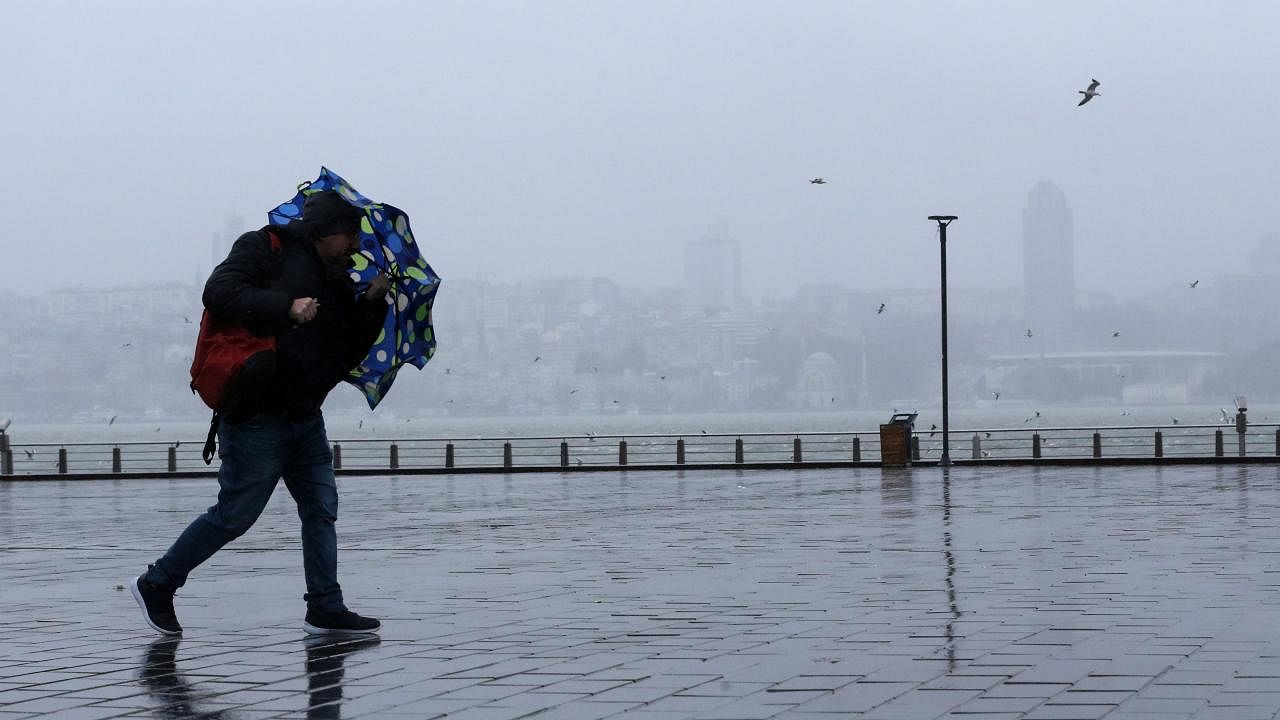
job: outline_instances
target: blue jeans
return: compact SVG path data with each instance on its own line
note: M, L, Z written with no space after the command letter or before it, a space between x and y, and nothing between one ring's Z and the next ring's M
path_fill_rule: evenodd
M304 597L308 606L330 612L345 609L337 574L337 546L335 526L338 500L330 448L322 415L296 421L265 413L240 422L222 421L218 430L218 452L221 462L218 478L220 488L217 503L190 524L163 556L145 574L146 581L176 589L184 584L189 573L229 542L246 532L260 516L281 477L296 503L301 522L304 569L307 591Z

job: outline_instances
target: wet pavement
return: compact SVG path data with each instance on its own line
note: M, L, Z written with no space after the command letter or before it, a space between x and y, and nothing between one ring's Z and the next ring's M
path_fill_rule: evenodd
M175 602L186 633L180 641L163 641L145 626L126 586L215 496L212 480L0 482L0 718L467 718L663 719L846 718L1273 718L1280 705L1280 466L1244 466L838 470L341 478L340 572L349 606L385 622L380 640L309 641L301 630L303 586L297 520L287 493L280 489L256 527L196 571Z

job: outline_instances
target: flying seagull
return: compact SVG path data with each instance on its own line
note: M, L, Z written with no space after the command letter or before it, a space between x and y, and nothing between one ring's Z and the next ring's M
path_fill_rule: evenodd
M1120 332L1118 331L1114 331L1112 335L1113 338L1117 338L1120 336Z
M1197 279L1189 284L1189 288L1195 289L1200 281Z
M1033 337L1033 333L1031 329L1028 328L1025 333L1025 337L1029 338Z
M1101 94L1097 90L1100 84L1096 79L1093 78L1086 90L1076 91L1084 96L1077 105L1081 106L1090 101L1094 97Z
M998 400L1000 396L1000 392L996 391L992 391L992 393L994 400L998 401Z
M816 177L808 181L812 184L818 184L816 185L826 184L827 181L822 177Z
M879 307L877 310L877 314L882 314L885 310L885 303L880 303Z

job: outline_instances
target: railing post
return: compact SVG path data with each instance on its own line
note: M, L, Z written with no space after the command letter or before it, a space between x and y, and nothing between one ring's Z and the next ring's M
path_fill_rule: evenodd
M1277 457L1280 457L1280 428L1277 428L1276 433L1276 450L1275 452Z
M337 471L342 468L342 450L341 445L337 443L333 443L332 447L333 467Z
M744 463L744 450L743 441L740 437L735 440L735 463L740 464Z
M562 440L560 447L560 463L561 467L568 467L569 459L568 444L566 440Z
M389 449L389 466L391 470L395 470L399 468L398 444L392 443Z
M445 467L451 470L454 466L455 460L455 453L454 444L450 442L446 444L445 453Z
M793 462L799 465L802 461L802 446L800 437L793 438Z
M503 465L504 469L511 469L513 462L512 446L510 442L505 442L503 448Z
M619 440L619 459L618 461L620 466L625 466L627 463L627 442L624 440Z
M920 461L920 449L919 436L914 435L910 438L911 456L912 461Z
M12 451L9 438L6 432L0 430L0 474L9 475L13 475L13 464Z
M1033 459L1040 459L1042 455L1041 447L1042 447L1040 434L1037 432L1032 435L1032 455Z
M678 438L676 446L676 464L681 465L685 464L685 442L683 438Z
M1163 436L1161 431L1157 430L1154 434L1154 454L1156 458L1163 458Z
M65 447L60 447L58 453L57 472L60 474L65 474L68 472L67 451Z
M1097 459L1102 457L1101 435L1098 431L1093 434L1093 458Z
M176 447L169 445L167 454L168 458L167 466L170 473L177 471Z
M1215 457L1224 457L1224 437L1221 429L1215 431Z
M971 453L972 459L977 460L981 458L981 438L978 433L974 433L971 440Z
M853 462L861 462L861 458L860 437L855 435L852 439L852 451L851 458ZM1278 433L1278 437L1280 437L1280 433Z
M121 449L118 447L113 447L112 452L112 474L119 474L122 472Z

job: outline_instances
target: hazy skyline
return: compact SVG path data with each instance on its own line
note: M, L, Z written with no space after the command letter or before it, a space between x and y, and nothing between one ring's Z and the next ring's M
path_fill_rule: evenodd
M367 195L408 211L432 267L448 278L602 275L630 284L679 281L683 244L719 227L741 243L744 290L751 298L821 281L856 287L934 287L937 273L936 212L961 216L949 233L949 271L956 286L1016 286L1021 284L1021 212L1032 185L1046 179L1062 188L1074 214L1077 288L1128 294L1246 269L1257 238L1271 228L1279 156L1274 131L1280 108L1270 75L1280 56L1269 29L1280 25L1280 6L1260 2L1206 5L1174 3L809 3L798 6L758 2L542 3L88 3L8 1L0 5L9 32L0 55L11 79L0 156L11 177L0 204L11 228L40 228L8 235L0 287L29 294L59 286L190 280L208 265L212 239L235 214L257 228L271 208L327 164ZM1082 108L1075 105L1091 77L1100 80L1102 95Z

